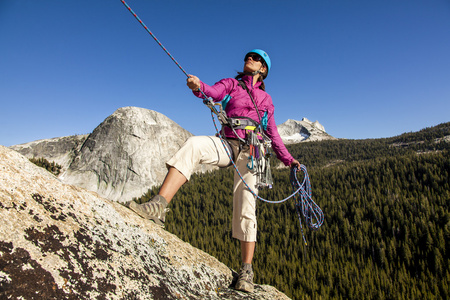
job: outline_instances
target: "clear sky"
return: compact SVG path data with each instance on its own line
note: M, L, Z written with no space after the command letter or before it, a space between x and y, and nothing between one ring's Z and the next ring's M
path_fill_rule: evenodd
M276 123L280 124L289 119L319 121L333 137L355 139L389 137L450 121L450 0L313 0L283 1L142 0L126 1L189 74L195 74L206 83L212 84L224 77L232 77L243 68L243 58L246 52L254 48L266 49L272 60L272 68L265 85L274 102ZM48 138L89 133L119 107L136 106L157 111L167 116L195 135L214 134L210 112L201 100L192 95L185 85L186 77L127 10L120 0L0 0L0 144L6 146Z

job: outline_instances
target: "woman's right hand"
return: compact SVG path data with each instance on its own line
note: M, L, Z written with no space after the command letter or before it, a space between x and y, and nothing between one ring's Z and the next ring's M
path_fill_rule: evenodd
M298 170L299 172L301 165L295 158L290 164L290 168L292 168L296 167L297 168L297 172Z
M193 75L189 75L189 78L187 80L187 86L193 91L197 91L199 90L201 86L200 85L200 79L197 77Z

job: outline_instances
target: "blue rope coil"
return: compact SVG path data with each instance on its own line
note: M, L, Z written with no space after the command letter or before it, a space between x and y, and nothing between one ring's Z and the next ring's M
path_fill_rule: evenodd
M311 230L316 230L320 228L323 223L324 219L324 215L321 209L312 198L312 191L309 176L306 168L304 165L300 165L300 169L304 172L304 178L301 186L297 178L297 168L295 167L291 169L290 177L290 181L293 188L295 194L294 198L295 200L295 206L298 217L303 238L306 245L307 243L303 232L303 228L301 220L301 215L303 215L305 219L305 222ZM295 192L300 190L300 193L295 193Z

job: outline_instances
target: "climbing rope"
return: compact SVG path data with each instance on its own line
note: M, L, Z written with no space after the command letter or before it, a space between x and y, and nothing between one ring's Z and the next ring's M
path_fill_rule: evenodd
M309 176L305 166L300 164L300 168L304 174L304 178L302 183L300 186L297 177L297 171L296 167L291 169L290 177L290 181L294 191L300 190L300 198L296 192L295 201L295 206L298 217L299 218L300 226L304 242L307 246L307 243L303 232L303 228L301 220L301 215L303 215L305 219L305 222L311 230L318 230L323 223L324 219L324 215L321 209L315 202L312 198L312 193Z
M213 122L218 136L235 170L246 187L256 198L264 202L275 204L284 202L291 198L295 198L295 206L299 221L303 239L306 246L307 244L303 230L301 219L301 215L305 217L305 222L311 230L317 230L323 223L324 215L321 209L314 201L311 196L311 188L309 176L306 168L304 165L300 165L300 169L304 174L304 179L301 185L297 178L297 167L291 168L290 179L293 190L293 193L289 196L281 200L268 200L261 197L254 191L249 186L245 181L234 161L217 126L214 116L214 113L222 124L227 124L227 120L223 113L222 108L218 111L214 106L218 106L221 108L220 104L217 104L200 89L198 91L202 94L204 104L210 108ZM129 11L138 21L164 51L185 75L189 78L189 75L155 36L131 8L124 0L121 1Z
M153 38L157 43L173 61L185 75L189 78L189 76L188 74L175 59L162 44L156 37L143 22L131 8L124 0L121 0L121 1L130 12L139 22L144 28Z

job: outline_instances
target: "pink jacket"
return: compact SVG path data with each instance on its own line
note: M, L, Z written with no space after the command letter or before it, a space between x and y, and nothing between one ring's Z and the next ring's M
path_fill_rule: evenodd
M258 87L262 84L258 82L252 87L253 79L251 76L244 76L242 79L248 88L255 101L261 116L258 117L255 107L246 90L240 87L237 80L232 78L223 79L211 86L201 82L201 89L207 96L212 98L216 102L222 101L224 97L228 94L232 97L228 103L225 110L228 117L248 117L258 122L263 116L266 111L268 114L268 118L266 134L272 141L272 147L278 159L282 161L287 167L294 160L292 156L285 147L278 132L274 118L274 107L271 96L267 93ZM225 136L231 138L237 138L229 127L225 127ZM242 138L246 138L244 130L237 130L237 134ZM202 98L201 92L194 92L195 96Z

